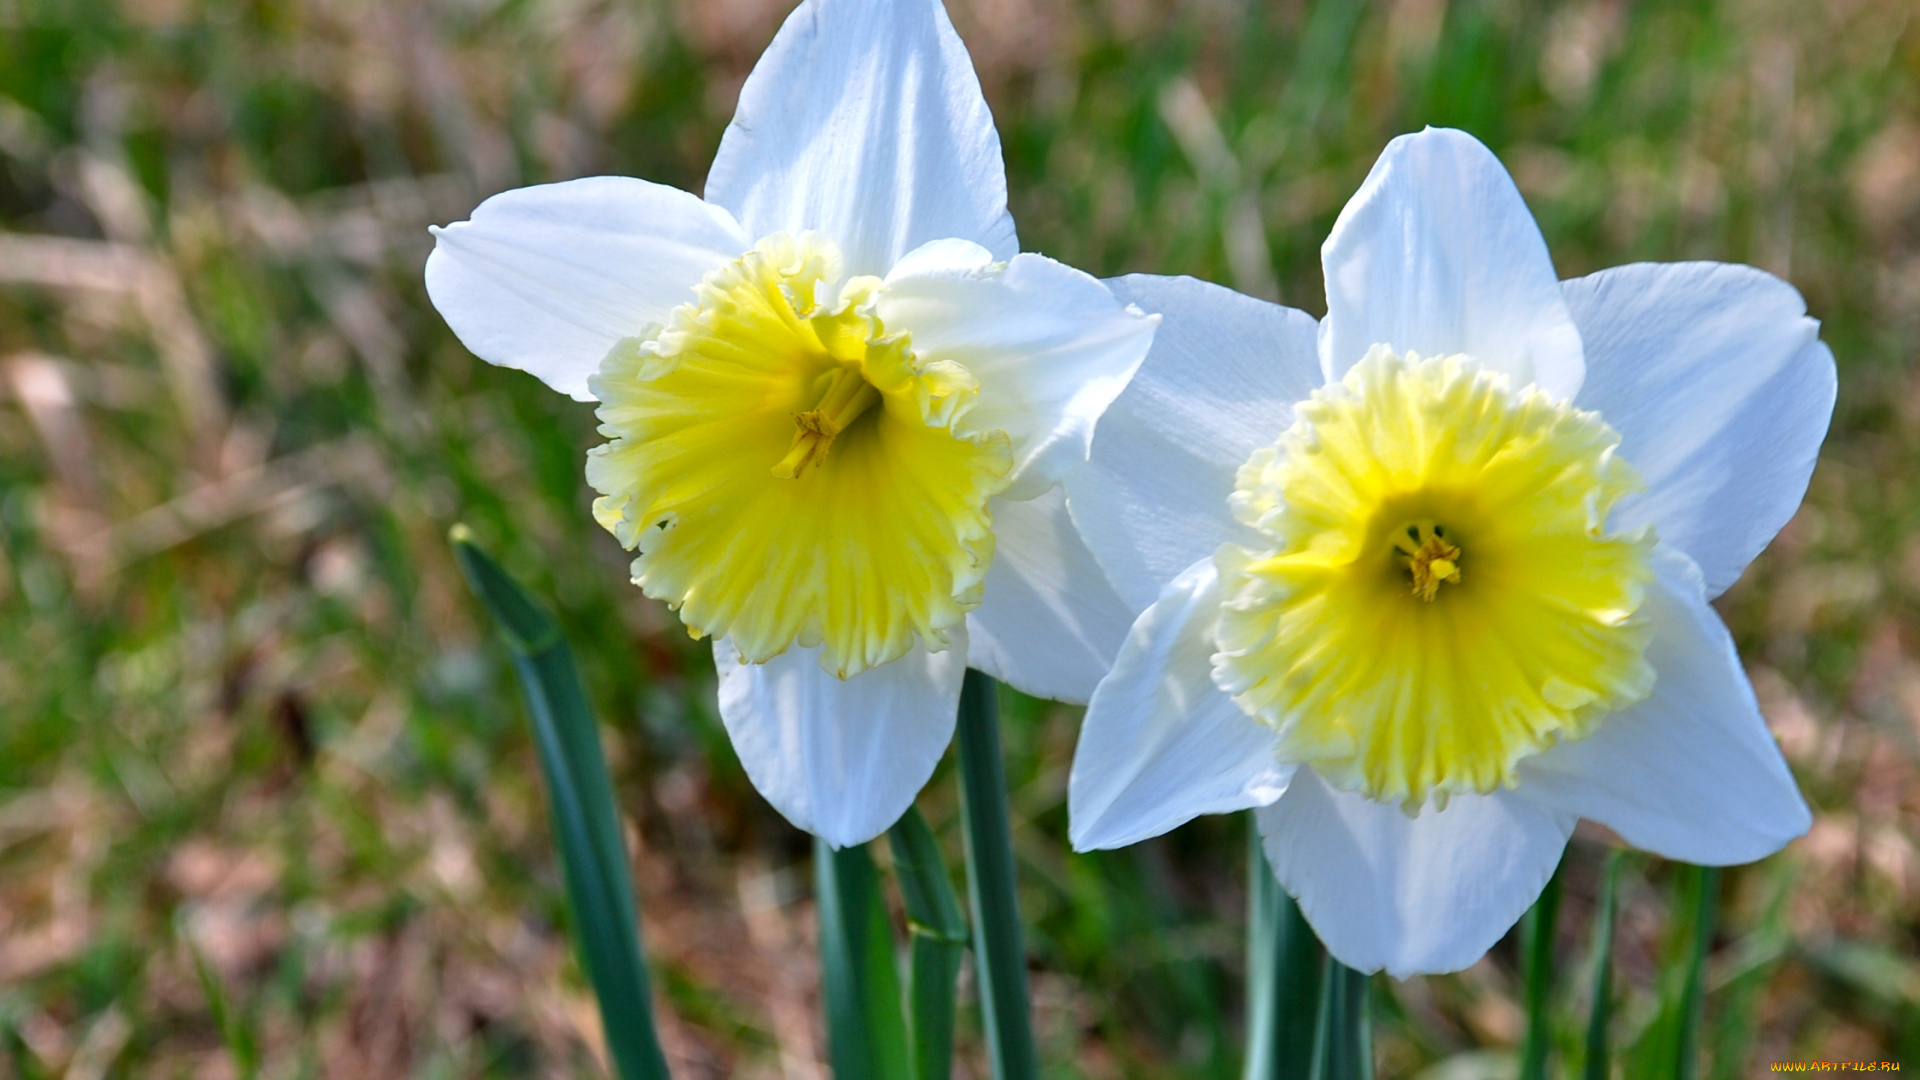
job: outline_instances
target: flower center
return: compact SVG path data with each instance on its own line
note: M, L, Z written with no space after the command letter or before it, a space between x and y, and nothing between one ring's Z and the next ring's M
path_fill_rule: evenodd
M1458 584L1461 579L1459 564L1461 548L1446 541L1444 527L1430 521L1420 521L1407 526L1403 533L1404 539L1396 539L1394 545L1396 551L1406 559L1413 593L1423 601L1431 602L1437 597L1440 583Z
M883 325L872 303L884 284L871 276L842 279L840 251L822 236L770 235L735 263L711 272L667 324L616 345L592 382L607 443L589 453L587 479L601 494L595 517L636 554L633 579L648 595L673 604L694 636L725 636L749 662L763 662L795 645L820 648L822 665L845 677L899 657L918 641L935 650L947 646L947 632L978 604L994 546L987 500L1005 487L1012 461L1007 434L973 427L968 419L977 392L972 374L958 364L917 357L909 333Z
M1284 759L1309 764L1335 785L1415 809L1431 797L1511 785L1518 762L1563 740L1583 737L1607 714L1643 698L1651 689L1646 620L1639 615L1654 540L1650 528L1624 535L1606 532L1611 505L1638 486L1638 475L1614 453L1620 439L1602 420L1530 388L1518 391L1464 357L1426 359L1377 347L1339 383L1324 387L1299 407L1293 427L1242 466L1232 501L1236 515L1267 537L1270 547L1251 551L1230 544L1217 555L1227 600L1217 629L1216 680L1247 712L1277 728Z
M820 376L826 388L811 409L793 414L796 432L788 452L772 469L772 476L783 479L796 479L811 465L825 457L835 438L858 418L881 400L881 394L852 367L839 367Z

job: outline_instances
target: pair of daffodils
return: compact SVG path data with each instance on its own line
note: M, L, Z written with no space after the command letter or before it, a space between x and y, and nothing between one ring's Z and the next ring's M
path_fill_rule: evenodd
M1202 814L1254 808L1275 871L1334 955L1351 967L1403 976L1470 965L1532 904L1583 816L1660 855L1706 864L1752 861L1804 831L1809 817L1709 599L1729 586L1792 514L1804 492L1835 396L1834 365L1794 289L1760 271L1719 264L1636 265L1560 283L1527 207L1492 153L1464 133L1432 129L1391 143L1325 243L1325 320L1186 278L1134 276L1106 283L1017 247L996 133L966 53L937 0L804 0L747 80L701 198L637 179L598 178L504 192L438 235L426 276L432 300L472 351L597 406L606 441L587 458L597 519L635 553L633 581L715 644L721 715L751 780L788 819L839 846L870 840L906 810L950 741L963 671L970 664L1033 695L1090 703L1071 775L1071 839L1080 850L1132 844Z

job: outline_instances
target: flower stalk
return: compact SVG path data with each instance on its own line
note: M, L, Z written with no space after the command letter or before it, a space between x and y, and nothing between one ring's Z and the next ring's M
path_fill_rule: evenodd
M1311 1080L1374 1080L1370 1017L1368 1009L1368 976L1329 957L1325 966Z
M1000 742L995 680L971 668L965 674L958 714L957 732L969 898L975 934L974 954L991 1072L995 1080L1033 1080L1037 1073L1009 820L1006 781Z
M1247 1053L1242 1080L1310 1080L1326 953L1292 897L1280 886L1266 858L1260 836L1249 821L1248 877L1249 893L1247 1021Z

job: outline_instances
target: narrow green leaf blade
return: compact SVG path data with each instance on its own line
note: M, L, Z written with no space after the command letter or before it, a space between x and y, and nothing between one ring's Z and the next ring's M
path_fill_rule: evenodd
M968 934L937 840L917 808L911 807L889 833L895 868L912 931L908 997L908 1033L915 1080L948 1080L952 1072L958 975Z
M872 857L864 844L836 850L816 836L814 850L824 1000L827 1014L830 1053L836 1080L906 1080L910 1069L892 934Z
M1033 1080L1038 1074L1031 1024L1022 927L1018 908L1005 775L1000 744L996 684L991 678L971 669L965 675L957 722L963 822L975 947L974 951L992 1076L997 1080Z
M1711 1062L1713 1080L1743 1080L1752 1074L1748 1066L1761 1030L1764 992L1773 975L1792 953L1793 937L1788 921L1789 908L1801 871L1792 860L1774 860L1763 870L1767 893L1758 926L1734 946L1724 968L1715 972L1711 991L1717 995L1717 1015L1713 1028Z
M1373 1080L1373 1062L1370 1015L1368 1005L1368 976L1348 967L1329 956L1326 963L1311 1080Z
M1714 932L1713 917L1717 907L1719 870L1682 864L1673 875L1668 934L1660 966L1660 1008L1628 1054L1627 1071L1636 1080L1693 1080L1697 1073L1698 1039L1705 999L1705 961Z
M1563 883L1564 852L1562 862L1555 870L1524 922L1525 957L1524 992L1527 1023L1521 1057L1520 1080L1546 1080L1548 1058L1552 1037L1549 1009L1553 975L1552 962Z
M1303 132L1317 125L1340 83L1340 73L1352 54L1351 43L1368 8L1364 0L1318 0L1308 18L1294 67L1280 102L1281 112Z
M1680 1004L1674 1073L1676 1080L1695 1080L1698 1073L1699 1037L1704 1021L1706 990L1706 964L1716 927L1721 871L1719 867L1692 867L1692 871L1697 880L1693 894L1694 905L1691 914L1691 945Z
M965 945L916 933L912 940L909 993L910 1009L909 1035L914 1077L918 1080L945 1080L952 1075L957 1004L957 981L965 951Z
M1623 858L1621 851L1617 849L1609 853L1596 905L1592 998L1586 1040L1583 1080L1609 1080L1611 1072L1610 1033L1613 991L1612 980L1612 960L1617 889Z
M1243 1080L1308 1080L1311 1075L1325 959L1324 950L1293 898L1280 886L1266 858L1260 836L1248 814L1249 931L1248 936L1247 1049Z
M471 534L457 527L452 536L456 558L471 587L496 621L508 645L527 702L575 930L575 947L596 993L611 1057L622 1080L666 1080L669 1074L654 1028L648 977L639 934L636 903L612 787L600 745L595 718L570 650L555 623L518 583L472 542Z
M964 945L969 934L936 837L916 807L910 807L888 834L904 904L916 930L924 929L929 935Z
M258 1042L251 1027L233 1007L218 973L212 967L182 919L176 919L176 936L187 951L213 1020L242 1080L250 1080L259 1074Z
M557 625L509 574L477 546L467 525L455 525L449 533L456 560L472 589L494 620L497 628L515 652L536 653L558 642L561 636Z

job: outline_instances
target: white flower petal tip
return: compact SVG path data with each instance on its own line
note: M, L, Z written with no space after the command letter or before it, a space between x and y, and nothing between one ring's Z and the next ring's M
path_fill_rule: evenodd
M677 189L627 177L598 177L510 190L483 201L468 220L432 230L436 241L424 273L430 299L466 347L489 363L526 371L577 400L593 400L586 383L614 343L666 318L673 307L693 299L693 288L706 272L739 256L751 243L730 213Z
M1472 965L1513 926L1538 897L1559 861L1577 818L1529 802L1506 791L1453 797L1443 811L1429 806L1411 819L1399 808L1331 788L1309 768L1296 772L1283 799L1259 811L1257 819L1269 861L1282 885L1298 899L1305 917L1336 959L1361 972L1384 971L1396 979L1461 970Z
M1271 804L1285 792L1292 769L1276 761L1274 732L1246 716L1211 680L1212 630L1221 599L1216 572L1210 560L1198 563L1174 581L1133 626L1113 668L1093 694L1074 757L1069 788L1070 841L1078 851L1125 846L1165 832L1201 814L1223 813Z
M886 290L876 299L876 310L886 325L910 328L914 351L922 363L957 361L977 380L979 390L969 421L980 427L1007 431L1012 444L1015 469L1003 498L1018 500L1038 496L1086 461L1097 421L1134 375L1151 346L1159 318L1123 303L1097 278L1042 256L1025 253L1000 263L986 249L964 240L934 241L908 254L886 279Z
M975 241L1003 260L1019 251L1013 220L1008 212L1000 141L968 55L938 0L806 0L790 15L748 78L707 180L706 198L731 209L754 235L815 228L835 237L847 255L849 273L880 275L909 250L934 239L954 237Z
M1700 262L1622 266L1563 283L1563 290L1586 347L1588 376L1576 404L1599 411L1622 436L1621 454L1639 469L1648 487L1615 510L1615 521L1627 529L1651 521L1664 542L1688 554L1700 566L1709 598L1727 589L1800 506L1831 418L1837 390L1836 365L1797 289L1766 272L1746 266Z
M1425 356L1468 355L1487 368L1509 374L1517 387L1535 383L1557 399L1568 400L1579 390L1584 372L1581 337L1569 314L1543 237L1507 171L1489 149L1464 131L1430 128L1393 139L1337 220L1322 249L1328 313L1321 327L1321 354L1328 381L1338 380L1376 344Z
M968 616L969 664L1031 696L1084 705L1111 666L1132 621L1133 612L1114 592L1069 519L1064 492L1057 487L1036 499L1020 502L996 500L992 507L997 552L986 579L983 604Z
M1700 573L1684 555L1664 547L1656 553L1656 582L1649 590L1649 615L1655 631L1648 653L1658 673L1650 698L1602 721L1595 733L1580 741L1564 744L1522 764L1517 796L1606 825L1635 846L1672 859L1706 865L1733 865L1765 858L1808 830L1812 816L1764 719L1725 626L1707 604Z
M764 664L743 664L725 639L714 642L722 720L754 787L793 824L839 848L864 843L888 829L910 806L950 743L966 664L964 631L955 633L957 647L931 654L918 649L901 659L844 680L821 669L815 650L795 648Z
M1066 482L1074 520L1119 593L1137 613L1153 603L1163 587L1195 561L1211 555L1223 541L1249 539L1227 507L1237 470L1256 448L1268 445L1291 424L1293 407L1322 383L1313 317L1191 278L1132 275L1107 282L1118 300L1164 315L1146 358L1126 388L1101 417L1087 467L1071 471Z

